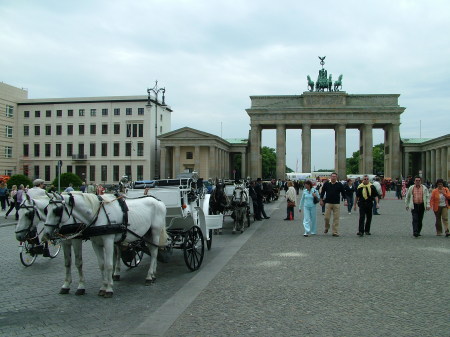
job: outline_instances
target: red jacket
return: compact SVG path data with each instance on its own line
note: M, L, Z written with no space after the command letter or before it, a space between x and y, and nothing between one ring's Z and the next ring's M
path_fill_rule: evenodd
M430 201L430 206L435 212L438 211L440 197L440 193L438 189L436 188L432 191ZM445 198L446 196L446 203L448 209L449 207L450 192L448 188L444 187L443 186L444 194Z

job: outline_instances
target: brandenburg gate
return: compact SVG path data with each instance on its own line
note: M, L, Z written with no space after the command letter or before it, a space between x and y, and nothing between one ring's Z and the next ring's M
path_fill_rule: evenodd
M300 95L280 96L251 96L251 108L245 109L250 117L250 155L249 166L251 178L261 177L262 171L261 154L261 134L263 129L276 129L276 152L277 156L276 173L276 179L285 179L286 159L286 129L301 129L302 161L302 172L311 172L311 129L333 129L335 133L335 170L338 174L340 179L346 179L346 129L358 129L360 133L359 140L360 161L359 166L359 174L373 174L373 129L384 129L385 156L384 171L384 176L395 178L401 176L400 132L399 134L400 116L405 109L398 104L398 94L377 94L351 95L339 90L340 83L335 82L334 91L331 86L331 76L327 79L326 70L319 70L319 77L314 91L314 83L308 78L308 86L312 89ZM320 83L322 79L324 83L321 89ZM341 74L339 81L343 80Z

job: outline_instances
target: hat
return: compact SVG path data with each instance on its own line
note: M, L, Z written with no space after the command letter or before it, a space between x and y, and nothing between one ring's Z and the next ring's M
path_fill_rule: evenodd
M42 179L35 179L33 182L33 186L38 186L45 183L46 182Z
M257 178L257 181L262 181L262 179L261 178Z

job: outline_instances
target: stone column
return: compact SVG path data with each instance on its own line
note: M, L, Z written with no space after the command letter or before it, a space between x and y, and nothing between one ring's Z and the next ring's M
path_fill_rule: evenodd
M175 146L174 149L174 167L173 178L175 178L180 173L180 146Z
M286 130L285 125L277 125L276 132L276 169L276 179L284 179L286 171Z
M337 174L340 180L345 179L346 177L346 125L340 124L335 127L336 149L336 161L337 165L335 168Z
M435 164L436 172L436 179L440 178L442 177L441 166L441 148L437 148L436 151L436 166ZM435 180L433 180L432 183L435 183Z
M262 176L261 161L261 126L257 124L252 124L250 132L250 173L252 180Z
M372 124L365 124L364 127L364 151L363 158L365 170L364 174L373 174L373 133Z
M363 157L364 155L364 128L361 126L359 129L359 151L360 153L359 158L358 169L358 173L363 174L365 173L365 169Z
M162 179L166 179L167 177L166 167L167 153L167 149L165 146L161 146L160 149L160 178Z
M404 157L404 170L405 176L406 178L409 174L410 176L409 169L409 160L410 156L409 152L406 152L405 150Z
M432 183L434 183L436 180L436 150L431 150L431 174L430 178Z
M202 176L201 172L200 163L200 146L195 146L194 149L194 170L199 174L197 175Z
M445 175L448 182L450 179L450 147L447 147L446 152L446 166Z
M302 172L307 173L308 173L312 172L311 167L311 125L309 124L303 124L302 127Z
M426 180L431 180L431 151L427 150L426 153L426 176L425 174Z
M215 147L213 146L209 146L209 150L208 167L208 178L214 179L216 178L215 167Z
M392 175L392 160L391 162L392 157L391 153L392 143L392 125L387 125L384 129L384 176L386 177L390 177L393 179L397 178L396 177Z
M246 168L246 153L247 152L243 151L241 153L241 178L244 179L245 179L247 175Z
M391 136L392 138L390 150L391 172L391 178L400 177L400 158L399 158L401 154L400 143L400 124L398 123L394 123L396 124L392 124L391 131Z

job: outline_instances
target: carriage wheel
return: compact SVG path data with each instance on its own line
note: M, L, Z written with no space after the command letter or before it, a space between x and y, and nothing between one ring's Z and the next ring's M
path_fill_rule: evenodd
M32 265L36 259L37 255L33 253L32 255L31 251L35 246L35 244L31 244L27 242L29 241L23 241L25 242L21 242L20 259L22 264L27 267Z
M185 262L188 268L192 271L199 269L203 260L204 252L204 239L201 230L198 226L192 226L189 230L185 232L184 243L184 256Z
M49 257L53 259L54 258L58 255L61 249L61 244L59 240L50 240L49 242L48 240Z
M211 229L208 230L209 235L209 239L206 240L207 248L209 251L211 248L212 244L212 240L213 230Z
M132 268L137 267L140 263L143 257L144 253L142 250L138 250L140 251L136 251L134 256L131 261L127 260L125 260L122 256L122 261L127 267Z

